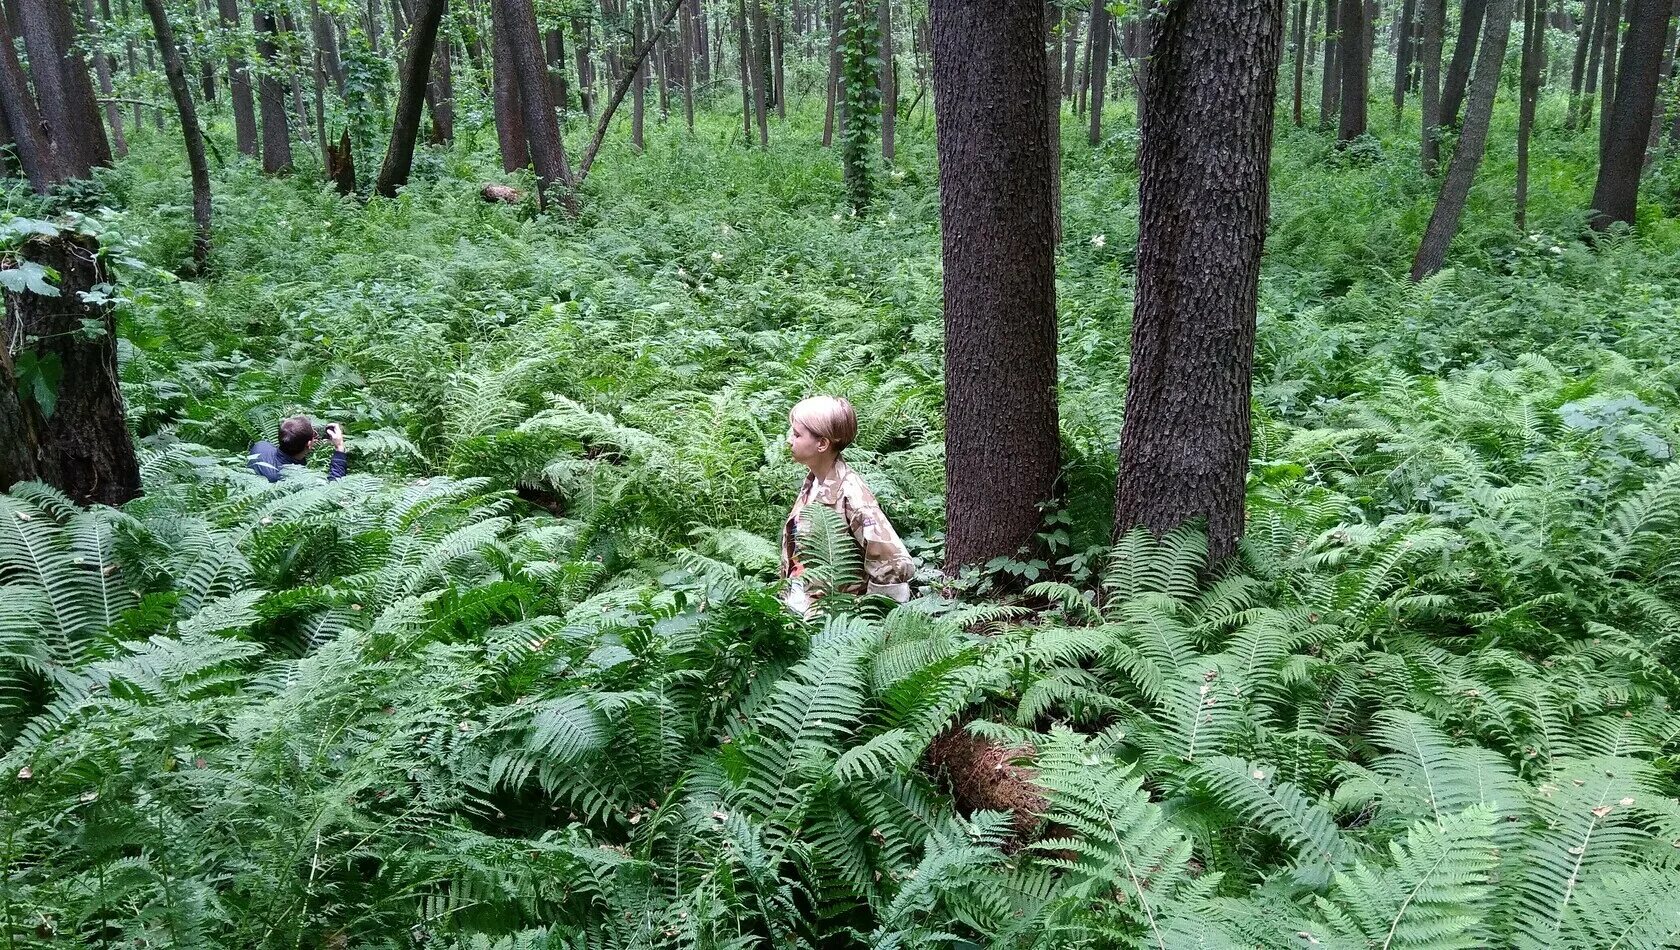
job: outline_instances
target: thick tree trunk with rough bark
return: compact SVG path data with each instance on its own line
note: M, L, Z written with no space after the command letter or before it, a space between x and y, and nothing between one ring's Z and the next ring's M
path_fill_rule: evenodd
M67 0L18 0L21 28L42 119L46 124L48 137L56 153L59 173L70 178L88 179L92 168L111 164L111 150L97 108L89 72L75 43L77 39Z
M546 206L551 191L558 193L561 204L569 214L576 214L576 201L571 191L572 179L546 77L541 45L531 0L493 0L497 31L505 31L516 71L527 141L538 178L539 206Z
M453 72L449 38L440 25L438 38L434 42L434 49L426 95L427 109L431 117L431 132L429 141L434 145L445 146L453 142L454 118Z
M1090 34L1091 54L1091 92L1088 137L1089 144L1094 147L1101 142L1102 112L1108 80L1109 49L1111 33L1109 12L1105 0L1097 0L1092 5Z
M646 84L644 78L645 66L637 65L632 83L632 108L631 141L632 147L639 152L645 148L645 136L644 132ZM644 20L641 8L642 0L633 0L634 6L633 41L638 47L644 40Z
M61 177L52 144L42 130L42 120L22 66L17 57L7 18L0 17L0 109L3 113L15 147L19 163L33 190L42 194Z
M1160 534L1188 522L1205 522L1212 564L1233 554L1244 527L1246 475L1251 444L1250 404L1260 262L1268 211L1268 168L1284 14L1282 0L1208 0L1172 5L1152 26L1148 78L1149 96L1142 119L1139 171L1140 212L1131 357L1116 488L1114 533L1117 537L1139 526ZM1360 57L1359 34L1344 31L1340 45L1349 60Z
M1469 192L1484 154L1496 95L1510 31L1513 0L1491 0L1486 9L1486 35L1478 56L1462 133L1443 181L1442 189L1412 265L1411 280L1419 281L1439 271L1444 263L1447 250L1456 233Z
M195 229L193 245L193 258L196 273L202 274L206 271L211 250L212 213L210 183L203 136L198 121L196 109L185 74L184 56L177 43L162 0L141 0L150 19L165 69L166 77L179 112L192 186Z
M1325 15L1324 65L1321 72L1320 125L1328 129L1336 113L1340 98L1341 83L1339 69L1342 47L1339 25L1340 0L1323 0Z
M1455 127L1459 124L1459 114L1482 33L1489 0L1464 0L1459 31L1444 82L1441 102L1442 126Z
M447 0L420 0L414 21L405 38L402 71L399 81L397 109L387 150L375 186L375 193L392 199L409 178L422 110L431 75L431 65L441 21L447 5Z
M1631 225L1635 218L1638 188L1654 109L1661 63L1663 59L1670 0L1629 0L1625 45L1612 100L1614 105L1604 124L1598 177L1592 201L1591 227L1602 232L1618 221Z
M255 106L249 70L243 58L230 52L227 59L228 83L234 121L237 149L242 154L255 157L258 153L258 142ZM241 28L237 0L216 0L222 30L232 33Z
M286 111L286 85L280 77L276 38L279 34L279 27L273 16L265 10L257 9L254 14L254 25L257 36L257 51L265 66L258 83L258 97L262 123L262 164L264 173L281 174L291 172L293 161Z
M751 19L752 45L750 59L753 94L753 112L757 127L760 147L768 149L768 111L771 96L769 70L770 49L768 31L768 21L763 6L763 0L750 0L749 9Z
M1346 144L1367 131L1368 61L1364 53L1364 42L1367 35L1364 0L1341 0L1338 21L1343 37L1342 48L1351 55L1342 56L1340 102L1340 113L1337 137L1338 144Z
M1422 118L1420 151L1421 167L1425 174L1434 175L1438 168L1441 118L1440 102L1441 64L1444 42L1445 0L1422 0L1421 19L1420 54L1422 61L1420 92Z
M932 0L934 90L944 260L947 494L946 568L952 570L1010 555L1031 544L1042 520L1037 504L1051 498L1059 465L1054 244L1045 58L1046 29L1043 0L994 0L984 5L955 0Z
M530 162L519 84L507 33L497 24L492 29L492 89L494 117L504 172L512 172L529 166Z
M1393 87L1393 104L1397 124L1403 115L1406 94L1412 83L1412 76L1414 47L1413 42L1417 0L1404 0L1400 19L1393 28L1398 37L1396 63Z
M110 305L88 303L81 295L110 280L98 257L98 247L92 238L68 233L48 238L34 238L22 247L22 258L57 271L57 296L47 297L29 291L4 293L5 312L0 341L0 444L0 492L23 480L41 480L58 488L80 504L122 505L141 493L138 463L126 422L117 369L114 323Z

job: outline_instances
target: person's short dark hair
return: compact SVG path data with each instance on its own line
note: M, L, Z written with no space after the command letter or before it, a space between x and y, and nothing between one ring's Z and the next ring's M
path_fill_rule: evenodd
M296 416L284 420L279 427L278 448L288 456L297 457L310 448L310 444L315 438L315 431L311 419L306 416Z

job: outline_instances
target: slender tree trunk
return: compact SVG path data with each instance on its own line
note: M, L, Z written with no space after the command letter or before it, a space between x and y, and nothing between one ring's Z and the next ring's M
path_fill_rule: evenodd
M651 37L638 44L632 52L629 69L612 91L596 124L594 133L580 160L572 184L573 191L580 187L587 177L603 143L612 119L655 44L655 40ZM684 5L684 0L673 0L665 13L652 26L652 34L656 35L667 29Z
M1436 172L1439 159L1440 109L1440 70L1444 41L1445 0L1422 0L1421 44L1422 72L1420 93L1422 114L1420 157L1423 173L1433 176Z
M536 169L539 188L539 205L546 207L550 190L558 190L561 203L568 214L575 215L577 211L576 199L572 192L572 176L546 80L543 57L531 0L493 0L496 30L506 32L520 91L520 100L531 158Z
M1308 72L1313 70L1317 62L1318 40L1320 25L1320 15L1322 4L1319 0L1306 0L1309 9L1309 20L1307 28L1307 45L1306 64Z
M524 120L524 114L512 51L507 39L508 34L497 25L492 30L493 96L496 127L504 171L509 172L528 167L530 163Z
M646 85L643 79L644 66L637 65L632 87L632 108L631 141L633 147L638 153L645 149L645 103ZM635 45L640 46L644 39L644 23L640 6L643 0L634 0L636 7L634 11L633 40Z
M1443 86L1441 103L1442 125L1448 127L1458 127L1459 115L1484 22L1489 0L1463 0L1460 28Z
M670 57L668 36L665 32L656 30L652 34L657 44L652 59L655 64L656 85L660 112L660 119L662 123L669 118L669 88L668 61ZM647 14L651 19L652 9L651 2L647 8Z
M189 85L186 78L183 54L178 46L162 0L142 0L142 4L150 18L163 62L168 83L179 112L192 184L194 224L193 259L196 273L203 274L207 271L211 247L212 213L210 183L203 139Z
M384 16L380 8L380 0L367 0L367 13L364 23L371 51L377 54L381 53Z
M42 120L22 66L17 57L8 19L0 16L0 109L4 114L24 175L35 192L42 193L62 177L51 143L42 130Z
M66 233L50 238L29 240L20 250L24 258L57 272L58 296L46 297L27 291L4 294L4 317L0 332L0 394L0 491L22 480L39 479L59 489L80 504L122 505L142 493L138 464L126 419L117 369L115 325L110 304L89 303L85 296L100 284L111 283L93 237ZM25 355L36 365L55 365L58 378L53 406L37 403L34 384L19 369ZM90 324L101 332L90 337Z
M262 121L262 156L263 172L270 174L283 174L291 171L293 164L289 132L286 115L286 87L280 76L277 48L278 26L273 16L259 7L253 14L254 26L257 36L257 53L265 65L258 82L258 98Z
M932 0L933 66L944 261L947 489L946 569L982 564L1031 544L1042 519L1036 504L1052 497L1059 464L1057 396L1055 278L1050 157L1045 88L1045 18L1042 0L994 0L984 5L951 0Z
M1456 233L1469 192L1485 151L1495 98L1508 40L1512 15L1513 0L1490 0L1486 9L1486 33L1481 54L1477 58L1463 129L1443 181L1442 189L1412 266L1411 280L1420 281L1440 270L1451 242Z
M1609 120L1613 107L1618 73L1617 58L1623 8L1622 0L1611 0L1603 22L1603 52L1601 57L1602 69L1599 82L1600 150L1602 156L1609 148Z
M701 3L691 3L687 6L693 45L693 59L698 82L703 86L710 82L711 76L706 17Z
M323 71L332 79L335 88L341 97L345 93L345 75L337 39L337 32L332 17L319 9L319 0L311 0L310 7L312 26L317 52L320 57Z
M104 110L107 124L110 130L111 142L115 158L126 157L127 147L120 104L115 101L113 78L115 66L114 57L103 51L103 39L100 20L95 11L94 0L83 0L84 28L99 52L92 56L101 96L105 99ZM108 8L104 19L109 20Z
M1298 128L1304 125L1303 104L1303 89L1306 61L1306 30L1307 10L1310 0L1295 0L1293 28L1293 66L1291 108L1291 117L1294 126Z
M783 19L779 9L773 9L771 19L771 52L773 72L772 90L778 119L786 119L785 100L785 56L783 26Z
M1089 34L1083 48L1077 84L1075 102L1075 114L1083 120L1087 114L1091 75L1092 41ZM1089 32L1094 35L1094 30Z
M402 71L399 81L397 110L388 147L376 181L375 193L393 199L400 188L408 182L427 87L440 24L447 6L447 0L418 0L419 4L415 19L404 40Z
M738 0L735 13L738 36L740 79L743 108L742 116L744 135L743 143L750 147L752 139L753 95L753 72L750 66L751 52L751 45L748 27L747 0Z
M1342 35L1342 48L1351 54L1342 57L1340 114L1337 138L1338 144L1344 145L1367 131L1368 82L1367 59L1363 52L1366 35L1364 0L1341 0L1338 20Z
M692 134L694 127L694 77L696 62L693 30L693 17L691 12L683 16L681 25L679 29L681 38L680 53L681 58L685 124L688 131ZM687 8L691 11L697 4L690 3Z
M1053 248L1059 248L1063 238L1060 127L1061 122L1060 37L1056 25L1059 18L1065 25L1066 19L1053 0L1045 0L1044 5L1046 44L1046 101L1049 120L1047 133L1051 170L1050 174L1052 197L1052 221L1051 236Z
M1396 123L1400 121L1404 113L1405 97L1411 82L1414 49L1412 44L1413 26L1416 14L1416 0L1404 0L1400 21L1395 24L1394 29L1399 38L1393 92L1393 101Z
M898 103L896 76L897 68L892 42L893 23L891 15L891 0L879 0L879 30L880 68L879 90L882 105L881 146L881 156L889 162L896 158L895 132Z
M249 71L243 58L230 50L227 61L229 79L228 86L233 110L237 150L242 154L255 157L258 153L257 129L253 94ZM240 23L237 0L217 0L219 16L223 30L231 35L236 34L240 27Z
M135 41L131 35L124 40L125 54L125 60L130 81L137 81L140 76ZM143 122L142 104L137 100L132 105L132 128L136 133L142 128ZM121 0L119 9L122 17L125 21L129 19L129 7L128 0Z
M1108 79L1109 46L1111 34L1109 14L1105 0L1095 0L1092 6L1090 31L1091 63L1091 80L1088 140L1091 146L1096 147L1102 141L1102 112Z
M843 28L843 18L842 5L847 0L830 0L831 20L828 42L829 65L827 94L822 141L823 147L831 147L833 143L840 78L839 37Z
M111 164L110 146L99 117L89 73L78 49L67 0L18 0L22 33L42 117L58 159L58 170L67 177L83 179L90 177L91 168Z
M1206 523L1211 565L1231 556L1242 534L1250 444L1250 401L1260 262L1268 212L1268 169L1284 15L1280 0L1211 0L1172 5L1151 26L1148 99L1142 119L1139 176L1140 205L1131 354L1116 491L1114 532L1117 538L1139 526L1160 534L1190 521ZM1340 46L1349 62L1360 57L1359 34L1344 23Z
M1587 39L1590 47L1579 110L1573 127L1578 131L1583 131L1591 126L1597 108L1598 84L1601 70L1600 65L1604 47L1602 36L1604 31L1604 20L1611 15L1612 0L1599 0L1592 36ZM1616 13L1619 18L1619 6Z
M1565 124L1566 129L1576 128L1584 88L1585 70L1589 49L1597 49L1593 39L1597 34L1597 19L1606 0L1584 0L1583 20L1578 27L1578 34L1572 69L1570 92Z
M452 61L450 52L451 42L439 26L439 39L434 41L430 78L426 91L426 102L432 119L431 143L440 146L449 145L453 140L453 128L454 106Z
M1539 64L1540 46L1543 41L1544 13L1538 0L1523 0L1524 31L1520 68L1520 93L1515 206L1515 223L1519 232L1526 230L1526 213L1528 196L1529 152L1539 88Z
M1603 232L1616 222L1634 224L1638 189L1654 109L1661 63L1665 50L1670 0L1628 0L1628 30L1621 66L1616 75L1612 111L1605 119L1597 181L1592 202L1591 227Z
M569 103L569 93L565 71L566 62L563 33L559 27L544 30L544 43L547 74L552 96L564 117Z
M752 41L751 63L754 115L757 124L760 148L768 149L768 125L767 121L770 91L769 86L769 52L768 21L763 8L763 0L750 0L749 8L751 19Z
M1325 24L1324 65L1321 78L1320 126L1328 128L1336 115L1340 97L1341 81L1339 69L1341 57L1340 0L1324 0Z
M1644 161L1646 169L1653 163L1659 149L1668 101L1674 94L1674 65L1677 53L1677 29L1680 25L1680 0L1674 0L1664 45L1664 57L1658 75L1658 91ZM1664 83L1669 84L1669 90L1665 92Z
M1068 23L1066 35L1064 39L1064 62L1062 84L1062 97L1069 99L1073 98L1075 89L1077 55L1079 47L1079 38L1083 17L1079 9L1071 8L1066 11Z
M590 56L592 32L587 24L575 16L572 21L573 29L575 66L578 78L578 94L580 106L589 120L593 123L595 114L594 89L594 76Z

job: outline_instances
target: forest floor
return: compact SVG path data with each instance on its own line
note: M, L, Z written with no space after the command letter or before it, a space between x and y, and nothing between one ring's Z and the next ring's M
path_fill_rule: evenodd
M1587 946L1624 916L1679 896L1680 803L1673 798L1680 602L1680 159L1654 167L1636 230L1585 243L1597 135L1556 133L1562 101L1542 105L1526 233L1512 225L1513 155L1496 148L1485 161L1445 272L1414 286L1405 277L1436 193L1416 162L1415 119L1340 153L1325 132L1278 127L1255 366L1250 538L1238 572L1199 592L1194 537L1106 546L1126 373L1137 206L1134 132L1120 115L1100 148L1064 122L1064 232L1058 274L1065 509L1051 515L1045 555L947 585L940 577L943 477L939 205L931 125L905 120L868 215L847 214L838 165L807 114L774 129L770 151L745 149L728 114L651 129L645 154L608 147L572 220L479 200L479 184L501 179L492 129L418 157L414 183L396 201L343 199L307 173L267 180L246 163L216 172L215 280L180 282L190 204L174 138L154 133L103 180L95 220L117 266L123 390L140 441L148 494L121 514L72 515L47 494L1 496L18 536L0 560L32 544L63 555L6 588L37 611L0 688L8 796L6 928L187 945L400 945L411 932L471 946L723 945L731 940L946 947L941 930L1015 941L1146 940L1150 946L1297 945L1299 933L1354 940L1387 885L1416 884L1418 855L1500 841L1510 871L1435 907L1488 945ZM848 396L862 419L851 461L873 486L938 596L891 614L851 604L812 629L781 615L772 599L776 530L800 479L782 444L787 408L814 391ZM1016 853L1022 816L958 819L939 769L916 764L951 722L974 720L1009 780L1034 780L997 749L1037 750L1038 803L1063 842ZM272 487L243 472L245 448L294 411L347 424L352 478ZM1031 615L986 596L1006 574L1037 582ZM1515 112L1500 111L1491 141L1512 141Z

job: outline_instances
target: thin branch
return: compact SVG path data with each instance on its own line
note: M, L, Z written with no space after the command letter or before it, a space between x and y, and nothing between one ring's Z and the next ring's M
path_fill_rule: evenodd
M631 63L622 76L599 120L593 138L583 154L579 167L571 184L574 189L581 186L591 167L603 142L612 118L626 93L637 79L643 64L658 39L674 19L684 0L673 0L659 24L634 52Z

